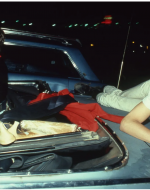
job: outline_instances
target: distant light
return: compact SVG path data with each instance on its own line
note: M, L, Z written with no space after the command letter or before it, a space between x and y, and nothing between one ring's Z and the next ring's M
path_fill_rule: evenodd
M1 23L5 23L5 21L1 21Z
M135 52L134 49L133 52Z
M131 22L127 23L130 24L131 24Z
M140 47L142 47L144 46L140 44Z
M87 24L84 25L85 27L89 25Z
M16 20L16 22L19 22L19 20Z
M83 26L83 24L79 25L82 26Z
M0 54L0 59L2 57Z
M24 27L26 24L23 24Z
M112 22L113 21L109 19L105 19L105 21L100 22L103 24L111 24Z
M143 52L146 53L146 51Z
M76 26L78 26L78 24L73 25Z
M139 22L136 22L136 24L139 24Z
M112 16L105 16L104 19L112 19Z
M133 40L132 43L135 43Z
M94 46L94 44L90 44L90 46Z
M34 23L29 23L29 25L32 25Z
M71 25L68 27L71 28L73 26Z
M54 26L56 26L56 24L51 25Z
M120 23L118 22L114 24L118 25Z
M105 21L100 22L103 24L111 24L112 22L112 16L110 15L106 15L104 18Z
M96 23L98 24L94 24L94 26L96 26L101 23Z
M148 46L146 46L147 51L148 50Z

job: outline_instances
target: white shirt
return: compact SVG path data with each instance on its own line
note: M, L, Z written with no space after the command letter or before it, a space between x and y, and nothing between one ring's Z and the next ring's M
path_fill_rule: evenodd
M150 91L149 93L143 100L144 105L149 109L150 109Z

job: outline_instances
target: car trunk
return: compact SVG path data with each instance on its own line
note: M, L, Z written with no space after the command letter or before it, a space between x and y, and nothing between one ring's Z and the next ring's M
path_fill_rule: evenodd
M42 174L72 173L90 171L98 171L103 170L107 171L120 168L126 165L128 158L128 152L122 141L118 137L109 127L98 115L95 119L98 125L98 129L96 132L85 130L80 128L74 132L43 136L18 140L11 144L3 146L4 145L0 145L0 153L1 173L9 175L27 175L26 171L29 172L33 175L40 172ZM43 154L46 154L46 156L53 156L54 163L59 161L61 162L58 157L63 158L71 159L71 163L58 167L54 167L53 163L51 168L46 165L37 169L37 167L33 167L32 161L28 166L24 168L20 167L15 168L11 167L13 164L22 162L22 158L27 155L28 157L32 156L36 157L37 162L39 156ZM50 91L49 87L44 82L30 81L12 81L7 84L17 88L18 85L26 87L27 86L34 86L39 92L46 91L44 90ZM47 122L57 122L72 124L65 116L60 115L58 111L48 116L38 119ZM19 92L14 87L16 93L21 93L21 95L24 95L27 103L29 98L30 100L36 98L33 94L29 96L29 94L25 92ZM6 161L6 159L11 159L12 162L9 167L3 167L2 161ZM36 163L35 161L34 166L38 166L39 162ZM45 162L45 160L41 160L40 164ZM55 156L57 156L58 160L57 160ZM6 126L8 128L10 127Z

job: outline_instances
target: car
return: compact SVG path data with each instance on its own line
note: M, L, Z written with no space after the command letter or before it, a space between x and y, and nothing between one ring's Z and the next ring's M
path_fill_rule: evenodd
M81 42L77 39L70 39L62 37L56 36L45 35L22 31L5 28L2 28L5 34L4 50L5 54L5 63L8 69L8 79L11 80L27 80L25 79L31 80L35 79L40 80L46 79L47 83L51 86L52 91L59 91L66 88L71 92L74 91L74 85L79 82L82 83L91 84L91 86L98 86L102 87L104 84L103 80L100 81L91 69L82 54L80 50Z
M73 160L73 165L69 168L59 169L55 169L48 171L39 171L33 172L32 170L14 171L0 172L0 188L15 188L13 189L22 188L35 188L39 189L62 188L86 188L111 189L135 188L139 189L149 188L150 182L149 178L150 172L149 165L150 151L149 143L146 143L127 134L126 134L119 130L119 124L106 119L104 112L101 116L98 115L94 118L98 125L98 129L96 133L82 130L74 134L73 133L50 136L46 138L47 145L54 139L55 139L49 148L48 151L52 152L56 149L59 149L58 154L62 156L64 155L71 156ZM121 116L125 116L127 112L122 111L97 104L96 101L89 96L85 95L75 94L73 90L73 86L58 82L57 77L52 80L47 75L46 71L40 73L35 69L36 65L28 70L31 72L27 74L28 68L27 66L25 71L23 66L13 66L14 62L19 64L17 56L20 56L20 50L14 47L19 44L21 49L24 42L23 48L27 46L28 47L35 45L36 49L38 45L37 42L28 41L23 41L23 35L20 40L20 35L18 37L11 35L17 39L8 38L5 29L6 38L4 45L4 57L6 57L6 63L8 67L12 72L9 73L8 84L14 87L15 85L34 86L38 89L37 80L44 81L43 84L47 83L50 88L54 91L62 90L67 87L73 93L75 101L85 104L95 104L102 108L106 113ZM1 155L7 155L7 151L9 150L10 155L23 150L24 141L18 141L11 145L0 146ZM27 143L26 147L32 151L36 148L39 152L44 140L41 138L31 139ZM89 145L93 138L98 138L100 141L99 149L95 149L95 144L92 150L85 151L83 143ZM75 137L75 144L72 145L68 152L65 152L66 146L66 140ZM72 151L80 142L81 135L85 137L84 141L82 143L82 150L76 152ZM72 48L70 51L64 46L65 50L69 53L72 58L69 60L76 60L71 51L73 49L74 51L80 53ZM83 81L89 83L90 72L87 72ZM26 62L31 57L22 57L23 61ZM149 120L145 125L150 128ZM24 56L31 51L24 51ZM93 82L97 87L96 77ZM74 83L81 80L74 79ZM9 57L10 63L8 60L7 53L9 53ZM8 46L12 47L9 52ZM54 50L58 46L54 45ZM38 54L43 53L40 50ZM44 151L48 150L44 147ZM18 109L21 111L22 107ZM56 141L59 142L57 145ZM109 115L107 115L109 120ZM45 45L47 47L46 42Z

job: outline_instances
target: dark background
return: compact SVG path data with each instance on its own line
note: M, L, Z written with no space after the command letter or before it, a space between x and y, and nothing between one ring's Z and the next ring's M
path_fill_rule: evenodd
M30 31L54 35L58 35L66 37L77 38L82 42L82 51L89 64L100 80L102 80L106 83L112 84L116 86L118 81L120 66L123 58L123 54L125 53L123 70L120 84L120 88L125 89L133 86L148 79L149 79L150 55L150 11L149 13L150 6L150 2L0 2L0 21L5 21L5 23L0 23L0 27L5 27ZM110 25L101 23L106 15L112 15L112 22ZM124 53L126 41L127 41L127 47ZM127 39L128 31L129 31L128 41ZM88 26L84 27L87 22ZM19 19L19 23L15 21ZM28 24L32 22L32 26ZM90 46L90 44L94 44L94 46ZM93 26L98 23L100 23L96 26ZM56 24L56 27L51 25ZM73 25L78 24L77 27ZM72 25L72 27L68 26Z

